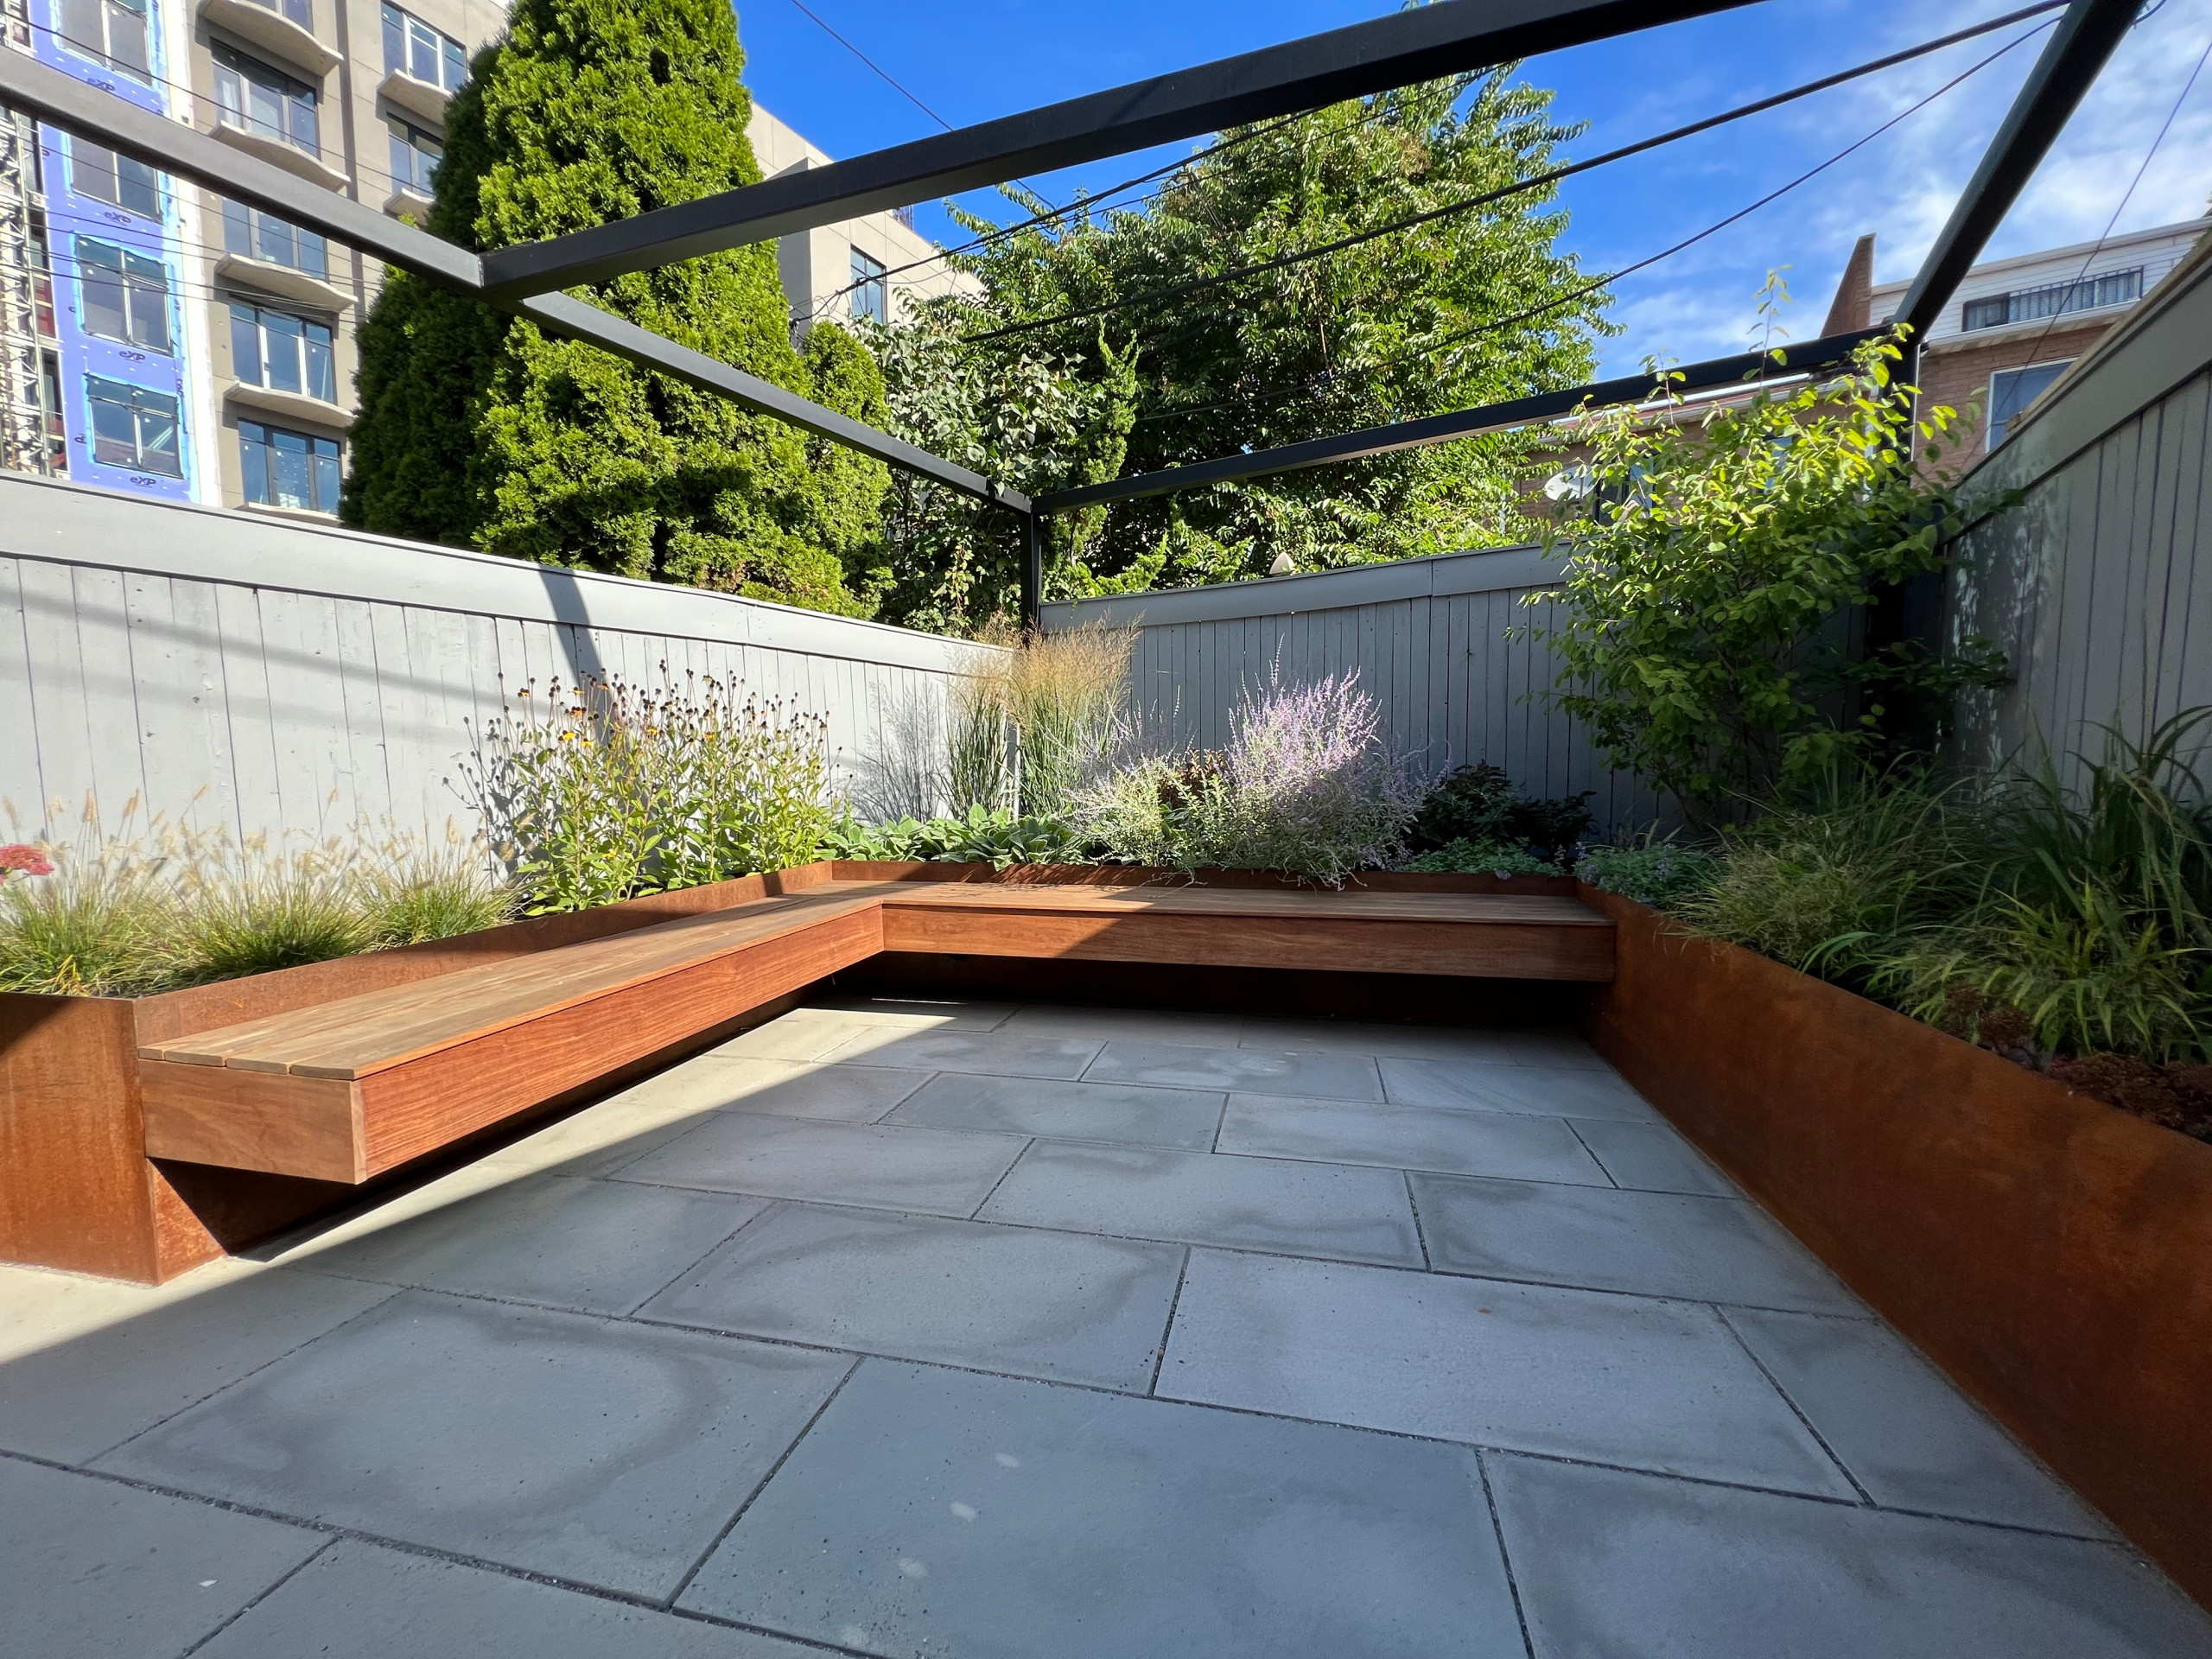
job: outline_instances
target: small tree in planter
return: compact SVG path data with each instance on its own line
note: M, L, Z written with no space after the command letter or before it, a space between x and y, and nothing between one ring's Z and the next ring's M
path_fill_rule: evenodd
M1902 355L1902 333L1861 346L1841 376L1714 409L1696 424L1624 408L1592 416L1589 470L1598 511L1592 521L1548 533L1548 552L1565 556L1560 588L1528 602L1557 602L1562 615L1547 638L1563 665L1551 702L1585 725L1615 761L1677 797L1692 822L1708 826L1727 815L1732 803L1809 779L1847 759L1877 759L1897 747L1907 708L1937 704L1961 688L1999 682L2003 659L1985 640L1968 640L1945 655L1908 639L1866 649L1847 624L1899 582L1945 568L1967 515L1937 466L1961 440L1960 415L1940 405L1915 416L1892 370Z

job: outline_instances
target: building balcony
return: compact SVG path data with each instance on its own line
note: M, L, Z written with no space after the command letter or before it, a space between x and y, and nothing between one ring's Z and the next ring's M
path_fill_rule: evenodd
M353 306L351 293L297 268L228 253L217 262L214 274L219 280L329 311L346 311Z
M451 95L441 87L399 71L389 72L377 87L379 95L388 105L423 120L442 125Z
M403 185L388 197L383 206L383 212L395 218L411 219L418 224L424 223L434 200L430 194L411 185Z
M307 394L280 390L244 382L234 382L224 389L226 404L278 419L336 431L348 430L354 417L353 410Z
M288 142L248 128L219 122L211 130L214 137L245 153L270 162L325 188L342 194L351 181L343 170L327 165L317 154L312 154Z
M196 14L202 20L275 56L283 64L304 71L308 79L319 80L340 62L340 54L275 8L252 0L200 0Z

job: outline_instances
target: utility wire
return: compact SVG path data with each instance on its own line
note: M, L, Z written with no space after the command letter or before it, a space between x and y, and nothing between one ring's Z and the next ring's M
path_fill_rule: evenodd
M1484 207L1773 109L2062 7L2067 0L2042 0L2042 3L1578 162L1544 171L1510 185L1319 245L1219 273L1096 305L962 336L964 343L983 343L1043 328L1103 317L1121 310L1170 301L1293 266Z
M2048 23L2011 41L1922 99L1809 169L1744 207L1660 251L1547 302L1451 334L1408 353L1345 372L1367 375L1434 356L1467 340L1522 323L1576 302L1618 279L1656 265L1719 232L1805 184L1938 99L2046 28ZM1180 405L1138 417L1141 423L1223 408L1275 402L1302 395L1335 376L1333 372L1311 377L1296 385L1200 404Z
M809 7L801 0L791 0L791 3L869 69L947 132L953 130L950 123Z

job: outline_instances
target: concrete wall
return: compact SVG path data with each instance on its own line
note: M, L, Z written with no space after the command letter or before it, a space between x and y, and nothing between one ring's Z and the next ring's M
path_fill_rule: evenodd
M1313 679L1357 667L1363 684L1382 702L1395 747L1438 772L1484 759L1505 769L1529 794L1550 797L1594 790L1592 805L1600 825L1643 827L1661 815L1661 802L1637 779L1611 770L1570 719L1543 708L1535 695L1554 684L1557 663L1540 638L1551 622L1551 606L1522 602L1550 586L1551 572L1533 548L1458 554L1201 588L1044 607L1047 630L1096 620L1141 630L1135 659L1139 704L1153 736L1171 746L1215 747L1226 741L1230 715L1248 686L1265 682L1278 664L1285 681Z
M1963 705L1955 743L1961 759L1985 766L2044 744L2059 752L2100 744L2096 726L2113 722L2135 734L2189 707L2212 703L2212 540L2204 525L2212 501L2206 462L2212 453L2212 248L2202 247L2129 318L2080 361L2014 427L2005 443L1964 482L1968 493L2022 491L2018 505L1975 527L1961 542L1968 563L1953 580L1948 625L1956 635L1982 634L2007 652L2015 683Z
M92 792L111 823L133 796L150 810L247 834L385 823L440 833L449 820L473 823L459 772L474 729L523 686L592 672L651 681L661 667L715 674L826 715L843 785L864 813L921 807L941 739L945 689L982 649L959 641L729 596L521 563L496 557L0 474L0 793L30 830L54 800L73 811Z

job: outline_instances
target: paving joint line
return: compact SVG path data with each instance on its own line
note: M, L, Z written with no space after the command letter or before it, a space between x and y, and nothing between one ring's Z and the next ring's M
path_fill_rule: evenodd
M189 1659L244 1618L340 1541L335 1537L327 1537L315 1548L200 1637L188 1644L180 1655L179 1659Z
M1478 1446L1472 1452L1478 1478L1522 1641L1525 1659L1535 1659L1534 1643L1489 1472L1485 1453Z
M709 1259L734 1243L742 1235L784 1208L781 1201L769 1201L731 1231L647 1295L615 1317L626 1322L641 1309L698 1268Z
M1411 1185L1411 1172L1402 1170L1401 1173L1408 1206L1415 1230L1417 1243L1421 1251L1423 1272L1433 1273L1435 1269L1426 1240L1424 1229L1421 1218L1416 1197Z
M1715 1303L1713 1313L1739 1348L1857 1493L1863 1507L1878 1507L1866 1486L1754 1349L1741 1331L1728 1318L1725 1308Z
M1188 1244L1184 1249L1166 1320L1163 1327L1146 1391L1146 1397L1156 1399L1160 1378L1173 1334L1175 1319L1193 1250Z

